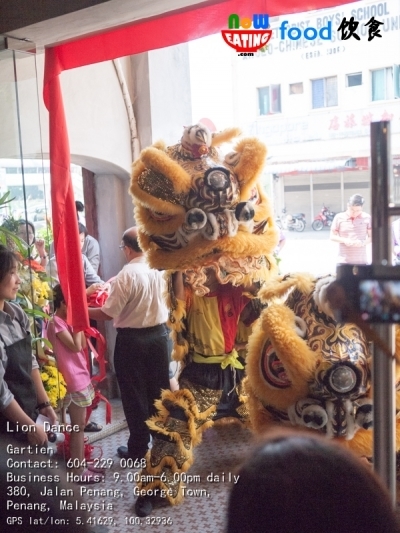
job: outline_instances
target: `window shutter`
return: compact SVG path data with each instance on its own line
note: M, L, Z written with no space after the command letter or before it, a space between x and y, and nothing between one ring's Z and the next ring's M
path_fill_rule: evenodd
M258 89L259 105L259 114L262 115L266 115L270 112L270 108L269 87L263 87Z
M332 77L326 78L326 107L337 106L338 104L337 79L337 77L336 76Z
M396 98L400 98L400 65L394 65L393 69L394 73L394 97Z
M372 101L385 100L385 69L380 69L372 71Z
M272 85L271 88L271 112L276 113L280 113L281 111L281 104L280 89L280 85Z
M324 80L322 79L318 79L316 80L312 80L312 105L313 109L320 108L324 107Z

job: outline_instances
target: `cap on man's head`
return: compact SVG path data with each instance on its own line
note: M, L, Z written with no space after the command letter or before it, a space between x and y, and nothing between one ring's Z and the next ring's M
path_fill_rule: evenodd
M364 199L361 195L357 194L353 194L349 199L348 204L351 206L362 206L364 203Z

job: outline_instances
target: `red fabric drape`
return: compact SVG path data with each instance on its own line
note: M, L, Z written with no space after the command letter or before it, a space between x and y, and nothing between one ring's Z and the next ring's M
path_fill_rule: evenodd
M78 332L89 327L81 248L79 240L77 216L70 172L70 156L68 136L59 77L60 70L55 49L49 49L46 53L44 99L49 112L50 140L50 163L52 214L54 243L59 278L63 294L68 304L68 315L67 320Z
M44 86L44 100L50 116L50 144L52 204L53 227L56 257L59 270L59 276L64 295L68 302L68 322L75 328L82 330L88 327L87 308L81 264L80 250L74 201L70 175L70 159L68 138L59 79L59 74L64 70L135 54L188 41L216 33L227 27L228 16L232 13L236 13L240 16L251 16L255 13L266 13L272 16L324 8L349 3L354 0L223 0L165 15L152 19L138 22L123 28L116 29L61 45L46 50Z

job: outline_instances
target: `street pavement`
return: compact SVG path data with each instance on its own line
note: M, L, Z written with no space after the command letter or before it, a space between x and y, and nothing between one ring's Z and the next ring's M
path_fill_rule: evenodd
M327 228L320 231L308 230L307 229L303 232L285 231L286 242L280 254L281 259L280 268L281 273L306 272L319 276L323 275L336 273L336 265L338 253L338 244L330 241L329 237L330 232Z

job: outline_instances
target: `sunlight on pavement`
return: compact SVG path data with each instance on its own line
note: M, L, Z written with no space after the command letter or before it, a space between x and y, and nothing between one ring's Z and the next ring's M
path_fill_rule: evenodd
M324 231L318 232L306 230L302 233L286 231L286 243L280 254L281 260L279 267L282 274L293 272L307 272L318 276L336 273L336 267L338 252L338 244L330 241L329 236L329 231ZM369 257L371 253L371 249L369 249Z

